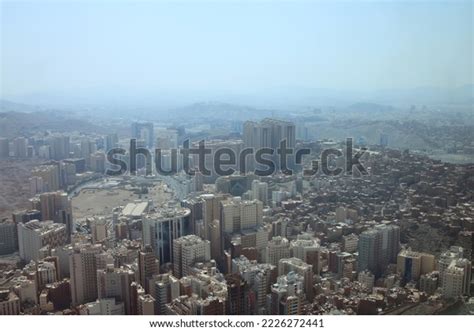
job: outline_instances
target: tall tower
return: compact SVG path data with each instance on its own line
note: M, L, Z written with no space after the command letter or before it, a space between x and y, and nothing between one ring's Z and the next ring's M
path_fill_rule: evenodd
M146 293L149 293L148 279L154 275L159 273L159 260L156 258L151 246L147 245L139 252L138 257L138 263L139 281L141 285L145 288Z
M86 245L82 245L75 247L74 251L70 256L70 268L71 286L72 304L76 305L94 301L98 298L97 285L97 257L102 251L102 247L100 244L94 245L88 244Z

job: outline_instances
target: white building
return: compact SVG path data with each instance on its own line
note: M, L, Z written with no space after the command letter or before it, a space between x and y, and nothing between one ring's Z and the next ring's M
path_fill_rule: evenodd
M173 256L174 276L180 278L190 274L190 270L196 262L205 262L210 260L210 243L208 240L204 240L195 235L189 235L173 240Z
M51 248L58 246L64 245L67 241L68 236L67 235L65 224L53 223L53 221L47 221L41 222L37 220L33 220L26 223L20 223L17 225L18 235L18 240L20 256L24 261L38 260L40 259L39 250L47 245Z
M290 257L290 244L288 239L278 236L272 238L268 243L268 245L265 250L265 258L264 262L277 266L279 261L282 259Z

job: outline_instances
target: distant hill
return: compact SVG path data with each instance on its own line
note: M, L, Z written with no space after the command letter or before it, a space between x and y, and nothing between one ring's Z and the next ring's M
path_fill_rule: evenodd
M179 114L180 117L187 118L193 118L198 117L202 120L207 118L212 119L243 120L253 120L275 115L275 110L259 109L247 106L226 103L214 102L201 102L199 103L195 103L188 106L177 108L170 112L170 117L174 114Z
M9 111L5 112L0 112L0 136L10 138L24 135L28 135L29 133L48 130L52 130L58 132L70 132L75 130L85 132L100 132L101 128L87 121L67 116L61 112L51 111L21 112L17 111Z
M0 99L0 112L29 112L41 110L41 108L39 107L29 105L21 103L12 102L7 100Z

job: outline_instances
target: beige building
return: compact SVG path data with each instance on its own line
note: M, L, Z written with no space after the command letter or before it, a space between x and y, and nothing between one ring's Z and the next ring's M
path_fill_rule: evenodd
M98 257L102 252L102 246L98 244L97 245L85 244L74 247L74 252L69 256L70 274L71 281L70 284L71 288L72 304L75 305L86 303L96 300L98 296L97 285L97 276L98 264L100 264Z
M180 278L189 274L189 271L196 262L205 262L210 260L211 253L210 252L210 243L208 240L204 240L195 235L189 235L173 240L173 258L174 276Z
M424 253L416 252L408 249L400 252L397 257L397 270L402 276L405 281L410 281L412 280L417 281L420 277L422 275L432 272L435 268L435 258L433 255Z

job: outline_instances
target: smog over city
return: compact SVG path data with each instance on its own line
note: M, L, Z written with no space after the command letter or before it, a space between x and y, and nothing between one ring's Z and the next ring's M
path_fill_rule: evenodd
M380 330L388 315L399 315L384 329L395 330L405 326L437 329L473 324L474 200L474 26L472 1L317 1L190 1L4 1L0 1L0 313L1 329L48 323L52 329L116 328L210 329L215 328L360 328ZM82 317L77 324L56 315L135 315L134 319ZM14 315L51 315L38 321ZM425 315L424 319L409 320L401 315Z

